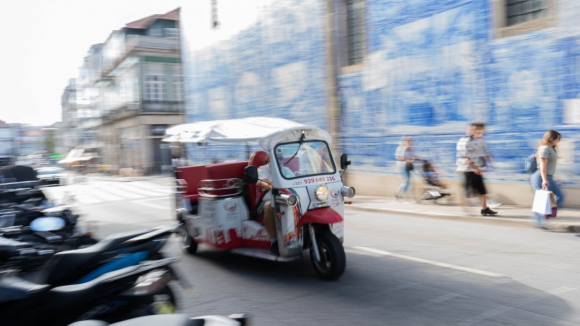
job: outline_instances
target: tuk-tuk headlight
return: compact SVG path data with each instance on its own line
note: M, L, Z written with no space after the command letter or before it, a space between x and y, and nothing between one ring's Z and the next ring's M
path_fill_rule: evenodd
M293 195L289 196L289 197L287 201L288 206L294 206L296 205L298 201L298 197L296 195Z
M282 194L276 197L276 201L278 204L285 205L292 207L296 205L298 201L298 199L296 195L292 195Z
M347 186L343 186L341 190L342 195L345 197L350 197L348 198L354 197L355 193L355 188Z
M325 201L328 197L329 192L327 187L325 186L320 186L315 190L315 194L316 198L320 201Z

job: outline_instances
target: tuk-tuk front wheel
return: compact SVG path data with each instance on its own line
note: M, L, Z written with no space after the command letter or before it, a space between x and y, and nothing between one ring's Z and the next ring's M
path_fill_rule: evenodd
M179 233L178 233L181 238L181 245L184 251L185 251L192 255L195 255L197 251L198 247L198 243L194 241L187 231L186 227L183 224L179 229Z
M332 233L328 231L323 231L316 234L316 240L320 256L320 261L317 262L313 249L310 249L310 256L312 264L318 276L325 280L335 280L343 274L346 264L346 258L343 246L338 238Z

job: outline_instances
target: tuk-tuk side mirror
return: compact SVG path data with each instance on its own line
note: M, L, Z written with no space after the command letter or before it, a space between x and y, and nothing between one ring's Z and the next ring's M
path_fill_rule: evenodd
M351 166L351 161L348 160L348 155L345 153L343 153L340 158L340 165L342 170L345 170L350 164Z
M257 167L253 166L247 166L244 170L244 182L248 184L256 184L258 181L258 171Z

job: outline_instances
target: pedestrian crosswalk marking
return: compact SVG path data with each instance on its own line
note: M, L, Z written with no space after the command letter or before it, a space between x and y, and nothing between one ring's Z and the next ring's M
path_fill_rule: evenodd
M140 187L137 185L133 185L130 183L122 183L120 182L116 187L121 189L125 189L127 191L135 193L153 197L154 196L159 196L166 195L166 194L158 192L154 190L144 189Z
M169 208L169 206L164 206L151 203L148 202L148 200L138 200L132 202L135 203L139 205L143 205L145 206L154 208L164 210L168 210Z
M108 182L63 186L47 188L45 192L48 198L56 202L63 200L63 198L74 194L74 200L77 204L84 205L90 205L116 201L153 198L166 197L173 192L170 187L165 187L151 183L141 182L142 183Z
M110 201L117 200L120 198L118 197L110 194L105 191L95 187L87 187L87 193L91 196L93 196L104 201Z
M136 199L145 197L145 195L136 193L137 192L131 192L125 191L114 186L109 184L108 186L107 184L106 190L112 194L113 194L122 198Z
M155 191L169 195L170 194L174 194L174 190L171 188L166 186L162 186L149 182L144 181L140 181L138 182L134 182L133 184L141 186L146 189L150 190Z

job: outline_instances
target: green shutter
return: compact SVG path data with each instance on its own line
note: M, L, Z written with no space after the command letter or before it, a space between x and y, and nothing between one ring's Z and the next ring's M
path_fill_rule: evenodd
M180 58L161 57L149 56L144 56L143 59L145 61L150 62L154 62L173 63L180 63Z

